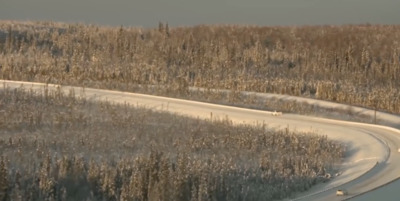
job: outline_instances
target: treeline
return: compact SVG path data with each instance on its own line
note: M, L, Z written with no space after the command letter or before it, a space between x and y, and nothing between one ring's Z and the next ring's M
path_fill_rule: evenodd
M395 113L400 113L400 47L400 27L395 25L306 26L298 27L264 27L228 25L220 26L169 27L161 23L157 28L151 29L124 27L106 27L77 24L64 24L48 22L12 22L2 21L0 25L0 66L0 78L46 82L88 86L133 91L138 91L138 84L163 86L155 91L153 87L143 92L190 98L194 95L186 89L190 86L241 91L270 92L309 97L380 109ZM212 102L215 97L205 97Z
M0 200L172 200L176 201L183 200L278 200L308 189L315 184L329 180L337 171L346 150L340 143L328 140L326 136L322 136L310 133L295 133L287 129L279 131L268 130L265 126L234 125L227 119L218 120L214 119L204 120L187 118L144 108L132 108L128 105L116 105L105 102L94 103L74 96L74 92L65 95L59 91L44 90L44 94L22 89L11 90L3 87L0 91Z

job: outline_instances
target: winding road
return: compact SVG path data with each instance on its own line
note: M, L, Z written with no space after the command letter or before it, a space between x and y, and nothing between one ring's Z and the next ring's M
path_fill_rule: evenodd
M280 116L274 116L272 112L233 107L192 101L147 95L124 92L76 87L53 85L49 84L0 80L4 87L13 88L21 87L37 91L52 90L62 90L67 95L72 89L77 96L83 96L92 101L105 100L118 103L127 103L133 106L139 105L156 110L166 110L173 113L201 118L228 118L234 123L257 124L265 123L268 127L279 129L287 128L299 131L312 131L326 135L331 139L338 140L344 143L348 147L348 152L341 166L341 174L335 177L329 182L315 186L309 191L297 195L291 200L332 200L357 199L358 195L364 196L364 201L368 199L368 194L373 194L379 190L379 186L386 184L400 177L400 154L398 150L400 146L400 131L391 127L312 117L293 114L284 114ZM400 117L379 112L379 117L392 125L400 125ZM302 101L309 101L315 104L331 106L329 102L298 98ZM335 196L336 189L346 189L350 193L346 196ZM358 111L373 113L363 108L354 108ZM338 107L344 108L349 106L334 103ZM395 195L384 200L397 200ZM395 185L400 182L393 182L385 186ZM284 96L288 98L297 98Z

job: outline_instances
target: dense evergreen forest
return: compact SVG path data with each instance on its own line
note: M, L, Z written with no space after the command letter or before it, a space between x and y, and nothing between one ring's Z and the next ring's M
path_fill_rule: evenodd
M333 175L346 151L342 145L317 134L294 133L288 130L275 131L262 126L234 125L228 120L206 120L192 119L141 108L135 108L103 102L95 103L56 91L45 95L26 90L10 90L2 87L0 96L0 200L194 200L278 200L306 190ZM31 81L128 91L214 102L249 106L253 104L290 112L314 110L315 106L307 106L275 100L265 102L240 95L241 91L276 93L307 97L372 108L400 114L400 27L392 25L370 25L271 27L225 25L202 25L191 27L171 27L161 22L157 28L114 27L48 22L22 22L0 21L0 79ZM221 90L230 90L229 95ZM197 92L194 87L204 89Z
M253 126L245 125L235 125L228 119L195 119L143 108L136 108L126 105L117 105L107 102L92 102L82 98L78 98L73 94L64 94L59 91L49 91L45 93L38 93L24 89L13 90L5 88L0 90L0 200L63 200L152 201L164 200L177 201L193 201L278 200L306 190L314 185L332 179L339 169L341 160L345 155L345 148L341 143L329 140L326 136L309 133L294 132L287 129L281 130L270 130L264 125Z
M235 91L249 91L277 93L309 97L377 109L395 113L400 113L400 45L400 27L393 25L306 26L294 27L267 27L224 25L203 25L191 27L171 27L161 22L157 28L151 29L128 27L110 27L76 24L66 24L50 22L11 22L3 21L0 25L0 66L0 79L24 80L134 91L138 92L138 85L154 85L163 87L140 90L145 93L192 98L196 93L187 90L190 86L202 87L210 89L229 89ZM215 94L203 94L201 98L210 101L217 98ZM231 102L242 101L232 96Z

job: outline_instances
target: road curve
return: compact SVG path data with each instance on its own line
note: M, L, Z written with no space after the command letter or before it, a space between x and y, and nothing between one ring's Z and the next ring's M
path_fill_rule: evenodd
M87 88L53 85L49 84L26 82L0 80L4 87L11 88L17 88L21 87L37 91L52 90L62 90L67 95L72 89L77 96L83 96L92 101L105 100L118 103L127 103L133 105L140 105L157 110L166 110L170 112L201 118L228 118L235 123L258 124L264 123L271 128L288 128L292 130L303 131L314 131L326 135L332 139L341 141L346 145L349 150L341 166L342 174L334 178L328 183L318 185L307 192L296 195L292 200L340 200L358 195L367 192L380 186L400 176L400 155L397 151L400 146L400 131L393 128L381 126L311 117L292 114L284 114L281 116L273 116L272 112L225 106L213 104L155 96L123 92ZM348 196L340 197L335 196L335 191L340 188L346 189L350 192ZM390 119L396 122L397 120Z

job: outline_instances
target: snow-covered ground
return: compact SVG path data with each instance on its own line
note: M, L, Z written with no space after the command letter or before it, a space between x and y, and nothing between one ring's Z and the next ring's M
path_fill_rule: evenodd
M81 87L70 87L64 86L60 89L68 93L72 88L77 95L84 93L85 97L94 100L104 100L113 101L119 103L128 103L132 105L145 105L146 107L161 110L167 110L171 112L201 118L228 118L235 123L257 124L264 123L270 128L283 129L288 128L292 130L303 131L312 131L326 135L331 139L342 141L347 146L348 150L347 154L340 168L341 174L333 178L330 182L316 186L306 193L295 195L301 200L338 200L342 198L335 196L335 192L338 187L349 189L349 196L353 196L360 193L370 190L391 180L395 177L399 176L400 168L400 154L396 152L400 145L400 135L398 130L382 126L370 125L345 121L334 120L291 114L273 115L274 112L256 110L226 106L169 98L115 91L85 88L83 93ZM350 106L330 102L282 95L266 94L255 94L264 98L278 98L283 100L295 100L299 102L306 102L310 104L317 104L322 107L347 109ZM12 81L0 81L5 86L12 88L16 88L24 84L24 88L31 88L34 90L44 90L44 84ZM398 125L400 121L398 116L378 112L377 115L381 121L385 121L389 125ZM356 107L352 107L352 110L358 113L373 115L374 111ZM58 86L52 85L48 85L48 89L54 89Z

